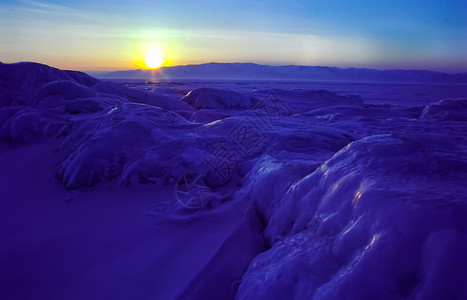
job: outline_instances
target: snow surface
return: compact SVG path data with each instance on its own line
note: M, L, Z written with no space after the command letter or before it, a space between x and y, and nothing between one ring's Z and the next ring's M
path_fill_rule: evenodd
M0 239L0 299L463 299L467 299L467 185L467 111L465 87L425 86L431 96L419 93L421 86L399 85L394 93L389 92L394 85L347 85L310 87L310 83L250 82L102 82L83 73L61 70L34 63L0 64ZM410 95L408 102L403 103L393 95ZM440 95L436 102L426 101L434 95Z

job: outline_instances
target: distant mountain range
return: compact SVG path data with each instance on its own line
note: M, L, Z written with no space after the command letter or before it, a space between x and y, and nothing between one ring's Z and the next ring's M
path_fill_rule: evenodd
M93 73L95 77L103 79L141 79L145 80L152 79L225 79L268 80L339 81L357 81L366 82L370 81L381 82L409 82L432 83L456 83L467 84L467 73L462 73L450 74L439 72L423 70L381 70L362 68L353 68L343 69L335 67L311 66L298 66L294 65L284 66L276 66L262 65L250 63L206 63L208 64L191 65L167 67L163 67L157 70L137 70L119 71L107 73Z

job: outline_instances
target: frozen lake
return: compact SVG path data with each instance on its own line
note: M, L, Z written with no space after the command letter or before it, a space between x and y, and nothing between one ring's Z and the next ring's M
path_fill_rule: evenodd
M282 89L287 90L300 89L323 90L331 91L344 95L359 95L366 103L375 104L385 103L406 106L412 106L423 105L446 98L461 98L467 96L467 86L462 84L438 84L402 83L349 82L334 81L336 82L304 81L295 82L293 81L256 81L250 80L246 81L226 80L200 80L196 81L190 80L159 80L155 81L147 80L130 80L116 79L114 80L105 80L122 84L127 84L131 88L155 90L160 92L182 96L191 90L198 88L207 86L217 88L225 88L247 93L252 92L257 89Z
M101 81L79 72L63 71L34 63L0 64L0 249L0 299L390 299L467 299L467 263L467 95L465 86L444 85L262 81Z

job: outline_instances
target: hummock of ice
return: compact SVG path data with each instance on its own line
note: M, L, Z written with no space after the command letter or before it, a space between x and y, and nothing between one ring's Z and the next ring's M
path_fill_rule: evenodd
M0 140L17 147L30 143L50 143L59 162L54 170L43 170L57 177L65 188L90 193L115 183L135 192L141 185L172 186L184 181L209 192L206 198L192 202L200 190L191 190L184 196L155 208L152 214L162 222L175 221L174 230L191 226L195 220L232 218L232 224L218 249L205 249L195 271L182 257L174 257L176 269L167 272L180 275L185 281L181 287L172 282L167 284L167 289L179 289L171 294L186 299L228 298L259 299L467 299L467 258L467 201L467 149L465 100L445 100L422 107L401 108L390 105L367 105L357 96L347 96L325 91L297 90L257 90L251 93L209 88L196 89L182 99L155 91L143 91L95 79L79 72L63 71L33 63L15 64L0 64ZM220 158L224 164L215 166L211 164ZM203 224L202 233L213 229ZM183 246L190 249L191 239ZM186 271L194 276L184 278Z
M245 109L250 108L250 101L248 97L240 93L235 91L218 89L212 88L199 88L188 93L182 100L194 107L196 109L224 109L241 108Z
M467 121L467 117L466 113L467 107L467 99L447 99L432 103L426 106L421 117L425 119L431 120L448 121Z
M65 140L61 148L61 152L71 152L58 171L58 175L67 188L79 188L85 186L91 186L103 180L110 180L122 174L121 181L126 182L133 180L144 183L155 182L156 178L167 180L173 176L172 171L185 172L178 176L183 176L192 169L197 169L196 161L187 161L183 155L184 150L194 149L193 141L186 133L194 126L177 114L159 108L138 104L125 103L115 107L98 117L87 120L81 125L78 135L71 133Z
M79 84L90 87L98 81L98 80L84 73L73 71L64 71L42 65L37 63L27 62L12 64L4 64L0 62L0 81L1 85L0 94L0 106L5 106L29 103L40 88L50 82L60 80L73 81Z
M324 163L314 172L291 184L278 185L284 175L280 162L260 161L249 179L253 182L246 196L255 202L267 225L264 231L265 237L271 248L254 259L243 277L237 297L249 299L349 299L360 298L383 299L397 299L416 295L416 299L427 299L434 295L454 299L467 298L466 290L458 283L466 280L467 261L464 254L467 249L467 241L465 215L467 211L465 200L467 189L462 183L467 177L467 147L458 145L448 137L435 137L406 134L387 134L367 137L350 144ZM448 274L444 268L451 268ZM271 191L270 186L278 187Z

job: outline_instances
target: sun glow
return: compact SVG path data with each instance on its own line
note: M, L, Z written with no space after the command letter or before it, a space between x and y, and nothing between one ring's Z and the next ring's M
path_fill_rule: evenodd
M151 49L146 52L145 60L144 60L147 67L152 69L156 69L160 67L161 67L164 62L164 59L162 53L157 49Z

